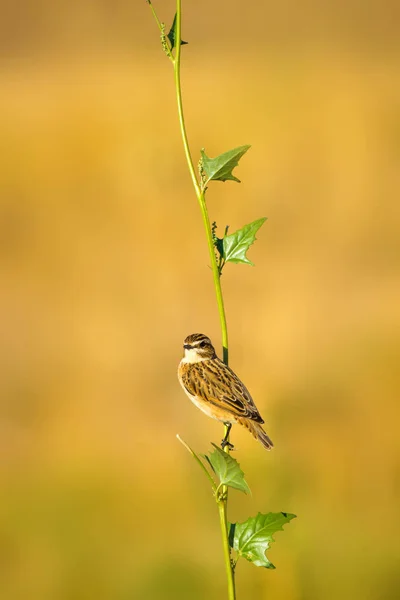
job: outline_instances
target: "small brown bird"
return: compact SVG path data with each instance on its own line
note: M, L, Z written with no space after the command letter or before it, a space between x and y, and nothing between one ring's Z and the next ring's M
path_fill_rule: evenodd
M264 422L247 389L234 372L217 357L215 350L209 338L203 334L196 333L188 336L184 341L184 356L179 364L178 373L179 381L187 395L196 406L209 416L224 423L228 429L221 446L228 445L228 437L232 424L238 423L248 429L255 438L259 440L264 447L269 450L273 447L273 443L261 426Z

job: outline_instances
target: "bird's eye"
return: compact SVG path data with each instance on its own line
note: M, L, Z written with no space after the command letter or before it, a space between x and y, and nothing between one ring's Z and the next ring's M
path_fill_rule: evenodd
M206 342L203 341L198 345L202 348L204 348L206 346Z

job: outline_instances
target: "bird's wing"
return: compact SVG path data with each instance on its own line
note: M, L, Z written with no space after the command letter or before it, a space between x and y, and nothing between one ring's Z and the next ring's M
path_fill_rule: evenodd
M190 364L182 375L182 383L189 394L196 396L209 403L232 414L237 417L245 417L260 423L264 422L247 389L233 371L219 359L213 359Z

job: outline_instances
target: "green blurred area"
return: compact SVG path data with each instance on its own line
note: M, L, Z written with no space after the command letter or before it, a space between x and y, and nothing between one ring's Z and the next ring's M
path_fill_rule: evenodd
M164 600L225 598L225 580L217 512L205 480L175 437L176 432L201 453L222 436L221 426L195 410L180 389L175 375L184 336L196 331L207 333L219 345L220 333L205 240L179 137L171 66L160 50L158 33L145 2L42 2L8 6L1 24L0 117L0 262L0 359L0 597L4 600ZM231 365L249 387L276 447L269 455L244 430L232 432L237 456L254 495L231 494L229 512L233 521L267 510L295 512L299 517L278 535L269 556L278 569L272 572L239 563L237 571L238 597L243 600L393 600L399 597L399 362L400 338L399 293L400 89L396 3L319 2L248 5L209 1L184 4L183 86L188 129L195 161L202 146L211 157L240 144L253 144L236 173L243 182L210 185L208 202L212 219L234 230L262 216L269 217L249 255L257 267L227 265L223 277L231 347ZM157 3L161 19L172 20L174 3Z

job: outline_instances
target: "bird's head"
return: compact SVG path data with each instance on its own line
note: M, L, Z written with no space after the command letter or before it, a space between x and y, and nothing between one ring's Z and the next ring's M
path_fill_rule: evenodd
M183 347L184 349L184 361L190 363L198 362L215 358L216 356L215 350L209 338L203 334L195 333L186 337Z

